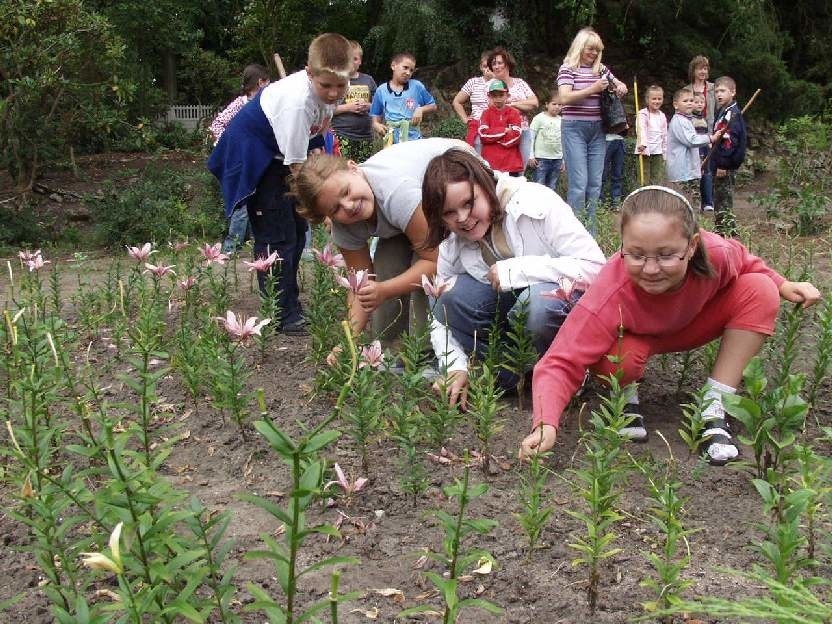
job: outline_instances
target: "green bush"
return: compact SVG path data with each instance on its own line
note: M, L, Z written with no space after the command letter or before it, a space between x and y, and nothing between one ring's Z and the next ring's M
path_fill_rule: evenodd
M220 237L223 230L222 205L219 199L216 184L207 172L201 172L196 175L154 166L145 170L138 179L121 188L111 180L104 186L103 197L86 199L96 224L97 235L100 243L109 246L117 246L150 242L160 243L186 237Z
M40 245L49 238L48 229L38 222L37 218L28 202L24 202L19 206L10 206L6 204L0 204L0 245L16 247L34 247Z
M455 114L454 116L445 118L432 127L430 136L450 138L464 140L467 132L467 127Z

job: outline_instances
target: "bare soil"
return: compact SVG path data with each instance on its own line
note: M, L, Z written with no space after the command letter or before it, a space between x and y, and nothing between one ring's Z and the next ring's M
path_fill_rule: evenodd
M494 475L472 470L473 480L488 482L489 492L471 505L469 517L491 517L500 526L485 538L470 542L491 551L499 565L489 574L468 576L461 586L464 596L481 596L504 607L504 616L493 616L475 610L464 613L459 622L621 623L644 614L641 604L655 597L639 583L654 574L643 554L656 549L660 535L644 512L648 503L641 477L632 476L619 503L625 519L615 528L621 553L604 562L597 613L591 616L586 605L586 571L571 564L576 554L569 546L585 529L565 512L582 504L572 493L570 468L579 464L582 453L578 440L587 413L597 405L595 385L584 396L587 406L577 406L564 420L552 460L548 499L556 509L538 550L528 556L525 537L513 515L517 510L518 463L516 448L530 426L530 412L517 410L515 397L506 397L501 415L506 425L493 444ZM438 567L421 559L426 550L438 551L443 536L439 525L425 513L432 509L453 510L440 488L461 475L462 462L439 463L428 460L431 486L415 505L399 488L396 450L390 440L382 439L373 447L369 485L346 507L315 507L310 521L341 522L341 540L312 539L302 554L305 563L333 554L357 556L363 563L345 569L342 580L343 591L360 590L364 597L341 607L341 623L393 622L401 609L429 601L440 611L441 602L423 572ZM650 433L649 443L626 447L636 458L649 453L664 459L670 451L678 461L687 528L698 530L689 538L691 561L683 576L694 583L687 596L711 595L730 599L760 592L762 588L728 573L726 569L748 570L762 559L752 549L762 536L755 524L764 521L761 505L747 471L732 467L714 468L689 455L677 432L684 395L676 392L681 362L675 357L653 360L640 391ZM280 500L288 488L287 468L254 431L245 444L235 424L222 422L210 405L193 412L178 380L173 375L162 380L158 418L190 434L176 446L163 470L174 486L198 496L209 509L232 511L228 537L236 542L231 556L237 566L238 606L245 622L264 622L265 616L242 610L252 599L244 585L251 580L276 596L281 594L272 569L262 561L245 561L244 552L261 547L261 534L277 535L280 527L262 511L237 499L242 492L258 493ZM279 336L263 362L252 352L252 386L265 389L269 411L289 432L298 433L297 422L314 425L331 411L331 397L310 397L315 368L306 360L308 339ZM0 512L0 601L22 594L22 599L0 615L0 622L44 623L54 621L40 585L42 578L29 547L28 529ZM747 197L762 190L756 182L737 191L740 220L754 228L756 243L776 241L779 233L758 217ZM347 435L328 452L350 475L359 476L360 462ZM328 577L322 573L301 578L301 602L322 598L328 590ZM476 444L470 428L465 425L445 447L451 456L458 457ZM822 423L830 423L830 386L827 380L814 413ZM234 308L253 313L257 304L244 279ZM69 171L48 178L48 185L68 189L72 183ZM103 361L113 356L102 341L93 344L89 353ZM705 373L698 365L684 391L703 383ZM128 392L115 380L109 391L114 401ZM829 248L825 244L817 268L826 274ZM404 597L384 597L375 589L400 589ZM99 175L89 175L87 191L100 181ZM0 489L8 506L9 484L1 484ZM100 160L96 166L110 172L108 164ZM817 574L829 578L827 567ZM128 163L116 161L116 169Z

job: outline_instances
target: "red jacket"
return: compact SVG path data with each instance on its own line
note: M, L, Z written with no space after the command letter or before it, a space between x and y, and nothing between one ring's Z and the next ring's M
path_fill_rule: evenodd
M521 117L518 110L507 105L501 109L490 106L482 113L478 130L482 145L482 156L494 170L512 173L524 171L524 166L520 150L521 124Z

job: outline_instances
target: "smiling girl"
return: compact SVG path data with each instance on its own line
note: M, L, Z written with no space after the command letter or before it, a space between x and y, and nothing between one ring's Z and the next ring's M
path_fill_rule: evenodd
M424 245L428 229L421 205L423 176L430 159L454 147L470 149L463 141L439 138L431 138L396 144L376 154L360 165L342 158L324 155L308 160L300 171L296 181L296 189L301 205L298 212L311 222L318 223L329 217L332 222L332 239L340 250L349 269L368 270L376 276L355 295L349 294L350 320L355 332L364 331L371 314L374 335L394 336L406 329L410 317L423 325L427 317L426 300L421 290L421 275L431 277L435 274L437 251ZM368 241L374 235L380 239L374 258L371 258Z
M601 250L564 201L548 187L506 175L496 178L483 162L468 152L449 150L428 164L422 189L422 205L430 232L425 245L432 247L439 246L437 277L451 285L436 301L431 336L432 344L446 378L436 386L445 385L451 403L465 407L468 387L468 357L475 352L481 358L488 340L487 336L496 318L499 329L504 333L510 316L516 312L520 301L528 302L527 328L539 353L545 352L569 311L587 284L594 280L605 260ZM505 371L499 371L498 382L504 387L513 386L517 379ZM559 290L564 297L545 296Z
M596 281L570 315L549 350L535 367L533 381L533 432L522 441L521 457L549 450L555 442L556 429L567 403L580 386L587 369L602 376L620 371L622 387L641 378L648 358L654 354L692 350L721 337L719 352L706 386L706 399L712 400L701 415L706 422L704 452L709 463L721 466L739 455L726 421L722 401L723 393L734 393L747 363L758 353L766 337L773 334L780 298L808 307L818 301L821 293L809 282L790 282L755 257L738 241L699 229L691 206L681 194L662 186L646 186L630 194L622 204L621 223L622 249L609 259ZM646 440L647 433L640 413L635 385L629 386L627 412L634 417L622 435L638 441ZM611 363L610 355L623 357L619 365ZM619 326L623 326L623 340L618 341Z

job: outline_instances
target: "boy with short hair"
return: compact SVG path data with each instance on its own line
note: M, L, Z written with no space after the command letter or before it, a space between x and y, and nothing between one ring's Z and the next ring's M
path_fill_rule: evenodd
M735 237L738 232L733 210L733 195L736 173L745 158L747 142L747 129L740 109L736 101L736 82L726 75L716 79L714 92L718 108L714 123L713 147L708 164L713 177L713 193L715 217L715 231L725 236Z
M433 97L420 81L412 78L416 64L414 55L405 51L395 55L391 61L392 78L375 91L370 110L375 131L382 136L388 135L389 144L420 139L421 134L418 128L424 114L436 110L436 104Z
M522 155L520 149L520 142L522 130L522 120L517 109L507 104L508 98L508 88L505 82L499 79L494 79L489 82L487 89L489 105L481 116L478 131L482 145L481 155L495 171L506 172L513 176L518 176L522 175L524 168Z
M706 97L704 93L694 91L694 101L692 117L692 121L694 128L699 135L709 135L709 127L706 112ZM708 166L701 171L700 186L700 211L708 213L713 213L713 179ZM709 151L709 146L701 146L699 150L700 161L704 161Z
M359 71L363 57L363 51L359 42L350 40L353 64L353 69L350 75L350 83L345 98L341 100L335 110L332 122L332 128L338 139L341 155L357 162L362 162L372 155L373 121L369 113L371 102L377 89L376 81L369 75Z
M561 130L561 102L557 92L552 92L544 110L534 117L529 127L532 135L532 156L527 163L534 171L534 181L547 186L556 192L559 178L563 165L563 154Z
M668 180L679 190L686 195L691 204L691 200L698 191L701 172L701 163L699 155L699 147L709 145L709 136L697 134L692 121L693 101L694 95L692 89L683 88L676 91L673 98L673 104L675 112L668 126L667 153L666 163Z
M254 240L254 258L264 257L276 251L282 260L273 270L280 314L277 324L279 331L289 335L304 335L306 322L300 305L297 272L304 245L307 223L295 212L295 201L288 195L287 176L296 172L307 157L310 139L327 131L336 103L345 95L353 65L349 41L337 33L326 33L315 38L310 44L306 68L266 87L241 109L228 126L209 157L207 167L220 181L227 217L242 203L246 202ZM266 294L266 276L258 272L261 293Z

